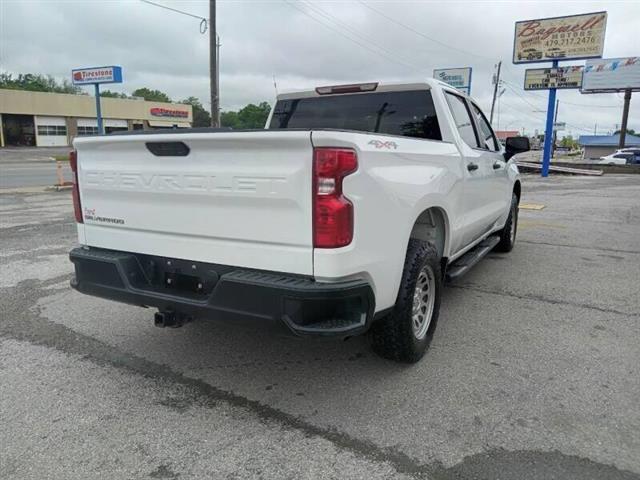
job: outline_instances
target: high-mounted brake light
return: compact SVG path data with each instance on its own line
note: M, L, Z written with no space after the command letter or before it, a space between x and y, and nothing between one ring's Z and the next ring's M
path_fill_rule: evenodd
M314 149L313 178L313 242L315 248L338 248L350 244L353 238L353 205L343 194L342 188L343 178L356 171L358 166L356 152L350 149L321 147Z
M72 190L72 194L74 210L75 218L77 223L83 223L82 211L81 207L79 191L78 173L77 162L77 151L74 150L69 153L69 159L70 167L72 171L72 183L73 181Z
M375 91L379 85L376 81L371 83L355 84L343 85L316 87L315 92L320 95L333 94L354 93L359 92Z

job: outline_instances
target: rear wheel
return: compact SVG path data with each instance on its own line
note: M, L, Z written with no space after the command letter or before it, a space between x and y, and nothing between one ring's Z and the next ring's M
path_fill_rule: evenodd
M500 252L508 252L512 250L515 243L518 219L518 197L514 194L513 194L508 218L503 229L500 232L500 241L494 249Z
M421 359L427 350L432 339L437 324L442 288L442 279L440 261L436 248L430 243L414 239L410 239L405 262L402 279L396 303L392 312L372 325L371 336L374 351L382 357L402 362L413 363Z

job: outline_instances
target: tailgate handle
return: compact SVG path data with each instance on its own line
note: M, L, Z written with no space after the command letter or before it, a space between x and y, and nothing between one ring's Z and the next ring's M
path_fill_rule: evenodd
M158 156L186 156L190 153L190 149L185 143L181 142L146 142L146 147L153 155Z

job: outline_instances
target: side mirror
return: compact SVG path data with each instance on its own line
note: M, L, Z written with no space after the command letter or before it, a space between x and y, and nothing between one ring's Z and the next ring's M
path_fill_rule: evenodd
M530 150L530 143L528 137L507 137L505 144L505 152L504 154L505 160L509 160L513 156L516 154L525 152Z

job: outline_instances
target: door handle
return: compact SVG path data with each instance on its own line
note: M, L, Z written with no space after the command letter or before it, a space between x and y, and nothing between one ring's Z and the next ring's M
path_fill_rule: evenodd
M503 165L501 162L497 161L493 164L493 168L494 170L501 169Z
M467 164L467 170L471 172L477 170L479 168L478 165L472 162Z

